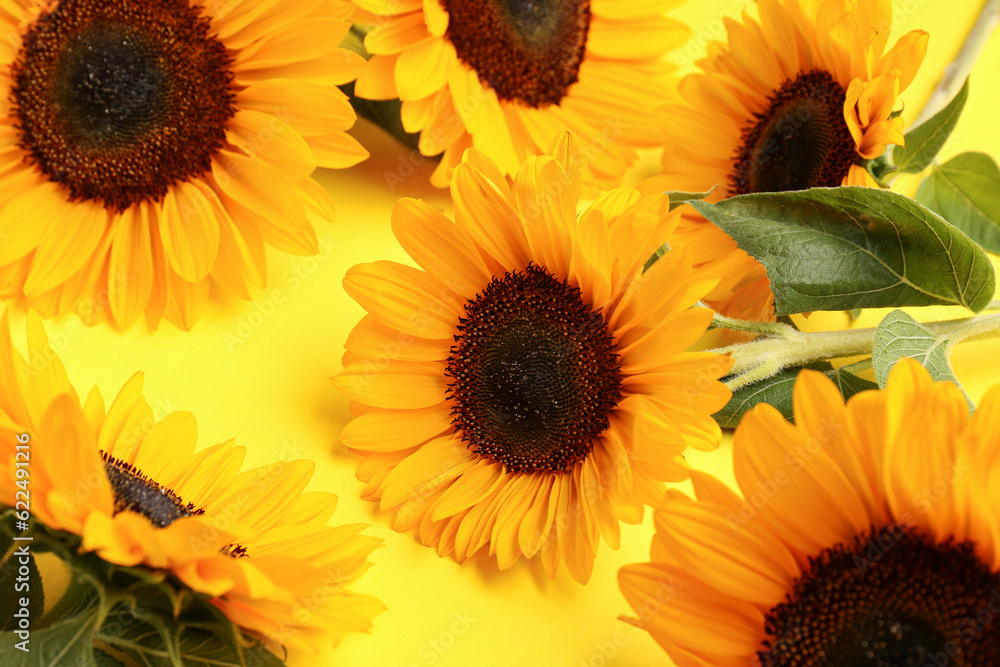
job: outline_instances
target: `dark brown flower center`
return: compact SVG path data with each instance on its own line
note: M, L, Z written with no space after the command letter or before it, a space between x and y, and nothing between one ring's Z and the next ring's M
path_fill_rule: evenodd
M114 495L114 514L124 511L133 511L145 517L155 526L165 528L179 518L200 515L205 512L190 503L186 503L170 489L163 487L143 474L140 470L128 463L102 452L105 465L105 471Z
M508 273L501 279L494 278L487 288L466 304L447 368L450 383L448 397L453 407L453 423L472 449L504 465L509 472L566 471L589 454L595 439L609 426L609 415L621 399L621 374L613 339L601 314L582 301L580 291L553 277L542 267L530 264L524 272Z
M537 108L559 103L571 85L578 81L578 70L583 59L590 19L590 0L440 0L449 15L447 37L454 46L459 59L477 73L482 83L495 91L500 100L515 101Z
M185 0L62 0L29 25L12 68L12 114L19 133L19 145L43 174L66 189L70 200L98 199L106 208L121 211L142 200L161 201L170 186L208 172L211 156L223 146L226 124L234 113L229 54L216 37L209 35L209 20Z
M763 113L755 114L757 122L743 130L741 145L735 157L735 165L730 176L730 194L800 190L816 187L835 187L840 185L857 159L855 143L844 118L843 110L845 92L827 71L812 70L784 83L769 99L769 105Z
M104 461L106 475L111 487L114 500L114 515L127 510L141 515L147 519L156 527L165 528L178 519L185 517L203 515L205 511L191 503L186 503L172 490L159 484L145 475L135 466L109 455L102 451L101 455ZM236 558L248 556L247 551L242 545L230 544L221 549L222 554Z
M989 570L975 555L972 543L934 543L917 530L893 524L860 536L851 544L840 544L811 559L809 571L800 578L785 602L771 610L766 619L767 640L758 655L765 667L813 665L827 667L980 667L1000 664L1000 575Z

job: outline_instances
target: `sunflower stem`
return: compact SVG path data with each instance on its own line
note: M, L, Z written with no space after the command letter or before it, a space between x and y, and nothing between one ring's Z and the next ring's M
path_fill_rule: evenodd
M911 124L915 127L926 121L952 99L973 68L980 54L1000 20L1000 0L987 0L977 20L956 57L946 68L937 86L932 93L918 118Z
M731 354L734 362L731 372L733 376L725 383L733 391L772 376L784 369L798 367L817 361L871 354L877 328L850 329L841 331L801 332L792 330L771 335L765 334L750 342L708 350L715 353ZM965 341L1000 337L1000 313L953 320L922 323L930 332L947 339L949 346Z
M788 339L798 333L796 329L790 325L778 322L758 322L742 320L728 317L715 313L713 317L712 328L723 328L728 330L762 334Z
M734 392L742 388L763 380L776 374L782 370L780 358L772 357L763 359L759 365L750 368L737 376L723 381L729 390Z
M785 368L802 365L820 360L845 357L870 352L874 340L875 328L867 328L841 331L799 332L781 338L763 337L750 342L711 350L720 353L732 353L734 364L731 373L739 375L749 373L762 366L775 369L771 373L755 379L763 379Z
M983 340L1000 337L1000 314L995 314L949 321L924 323L924 326L939 335L948 337L950 346L962 341Z

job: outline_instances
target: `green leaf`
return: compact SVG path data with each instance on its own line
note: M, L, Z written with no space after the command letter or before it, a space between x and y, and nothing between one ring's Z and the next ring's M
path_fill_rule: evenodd
M126 654L139 665L162 667L212 666L217 667L277 667L284 663L258 641L248 637L221 610L210 604L208 596L193 592L163 572L111 564L92 553L79 553L79 536L35 524L32 552L49 551L66 562L73 575L66 593L45 616L41 617L41 607L32 619L27 653L16 646L22 639L12 632L0 632L0 665L19 667L61 667L65 665L88 667L111 667L122 664L114 655ZM0 533L9 539L12 528L11 514L0 509ZM95 641L102 642L114 656L93 645ZM4 591L0 588L0 600L4 600Z
M777 409L787 421L793 421L793 390L795 381L802 367L798 367L784 370L766 379L735 391L732 398L723 409L712 416L722 428L735 428L748 410L761 403L768 403ZM876 384L842 369L833 369L828 362L819 362L805 367L815 370L820 370L834 381L845 399L861 391L878 388Z
M413 133L407 132L403 125L401 117L401 103L400 99L380 100L370 100L354 96L354 81L338 87L342 92L347 95L356 115L374 123L402 144L408 148L417 150L419 142L419 133Z
M7 534L0 533L0 588L0 631L12 631L18 628L22 617L33 625L40 620L44 609L44 598L41 580L32 550L32 542L15 540ZM27 548L27 555L20 551Z
M948 336L938 336L901 310L896 310L888 314L877 327L873 345L873 363L876 379L880 387L885 388L891 369L901 359L907 357L916 359L927 369L935 381L951 381L961 386L950 365L949 358L951 346Z
M44 550L44 542L36 529L39 525L33 523L29 533L18 528L18 515L22 513L2 505L2 511L0 518L0 631L12 631L19 627L21 615L31 620L32 627L36 627L43 613L45 600L42 582L34 556ZM22 601L27 602L25 606L20 605Z
M824 310L933 305L961 305L978 312L987 306L995 290L994 270L984 250L952 225L909 198L888 191L852 186L789 192L740 195L714 203L693 200L690 204L735 240L738 246L765 265L775 298L775 315Z
M969 82L967 77L965 82L960 90L948 104L925 122L905 134L905 147L894 146L892 158L898 171L906 173L918 173L931 164L958 122L968 97Z
M259 642L247 647L237 647L223 639L219 630L203 627L181 626L177 644L177 654L173 655L162 645L160 632L145 622L136 622L114 634L100 633L98 638L117 650L127 654L140 664L150 667L189 667L193 666L232 667L262 666L267 667L277 667L285 664Z
M957 227L987 250L996 253L1000 253L1000 170L992 157L983 153L967 152L955 157L942 165L936 166L921 184L915 197L918 201Z
M89 604L82 613L68 617L43 629L31 629L27 645L22 644L28 651L21 650L17 645L24 640L13 632L0 632L0 663L6 667L62 667L66 665L77 667L97 667L92 644L92 638L98 622L99 610L97 604L97 596L94 594Z
M158 667L186 667L192 665L205 665L241 667L263 665L280 665L284 663L257 641L249 638L220 610L211 604L207 596L183 590L176 600L176 608L164 593L145 583L132 587L119 598L127 601L116 605L108 615L95 638L111 647L128 655L139 664Z
M671 211L685 203L692 201L704 199L712 193L714 189L704 192L700 192L696 193L680 191L667 191L663 193L668 196L669 202L669 210Z
M834 381L843 397L847 399L856 394L868 390L874 390L879 388L876 383L858 376L842 368L826 371L826 375Z
M723 409L712 415L721 428L736 428L745 413L760 403L768 403L775 407L789 421L793 420L792 397L794 383L800 369L795 368L784 370L772 376L754 384L736 390L730 400Z
M71 567L68 573L69 580L66 588L50 610L42 618L39 627L46 627L69 617L84 613L91 603L93 596L97 595L97 590L94 586L94 582L81 575L81 573Z

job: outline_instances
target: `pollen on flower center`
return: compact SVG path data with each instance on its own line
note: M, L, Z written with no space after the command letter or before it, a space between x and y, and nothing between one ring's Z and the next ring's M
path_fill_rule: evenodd
M537 108L559 103L571 85L577 81L579 68L583 60L590 20L590 0L442 0L442 5L449 15L447 37L454 46L458 57L478 74L481 81L495 91L500 100L515 101Z
M756 115L756 122L742 130L742 144L737 151L733 170L730 175L730 194L800 190L815 187L835 187L840 185L857 159L855 143L843 115L845 92L827 71L812 70L784 83L768 100L768 108Z
M76 136L89 138L96 145L112 145L124 138L140 137L148 131L156 119L156 113L163 103L165 73L144 35L123 25L97 24L76 37L76 43L65 50L59 78L60 88L55 91L68 129Z
M583 302L579 290L553 277L544 268L531 264L524 272L508 273L501 279L494 278L487 288L466 304L466 317L461 318L447 369L454 424L472 449L503 464L510 472L566 471L589 454L595 439L609 426L609 415L621 398L621 373L613 339L601 314Z
M101 452L105 465L105 471L114 495L114 512L133 511L145 517L155 526L165 528L179 518L204 514L203 510L190 503L186 503L171 490L161 486L130 464Z
M859 537L851 544L839 544L810 560L810 569L797 582L785 602L772 609L766 619L767 640L758 654L761 664L768 667L822 664L827 667L921 667L932 664L946 664L952 667L975 667L1000 663L1000 616L989 612L1000 604L1000 575L993 573L975 556L972 543L934 543L916 529L892 524Z
M117 0L63 0L44 12L28 27L12 67L12 114L19 137L18 144L42 173L65 189L69 199L96 199L108 208L119 212L140 201L161 201L171 185L208 172L211 156L223 146L226 124L234 113L229 54L218 39L209 35L209 20L201 15L201 9L184 0L152 0L140 3Z

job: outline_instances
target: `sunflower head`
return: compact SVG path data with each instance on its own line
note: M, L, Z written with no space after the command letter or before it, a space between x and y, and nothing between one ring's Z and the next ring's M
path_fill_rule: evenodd
M485 546L505 569L522 557L539 557L550 575L563 560L576 580L587 580L601 538L618 547L618 521L640 521L643 503L657 503L665 482L685 479L688 471L679 455L688 447L714 449L721 435L710 415L724 405L730 394L718 380L731 366L728 357L686 352L712 320L710 310L692 307L715 281L695 274L682 251L671 251L644 272L643 266L678 220L663 195L642 199L636 191L621 188L604 194L578 216L580 156L566 135L546 155L530 157L511 181L481 152L469 149L452 182L454 221L418 200L402 199L393 213L393 232L419 268L386 261L350 269L344 287L369 313L348 337L343 371L333 380L350 398L358 416L343 429L342 441L365 457L357 475L366 483L365 496L396 512L395 529L418 526L421 541L463 561Z
M704 191L716 187L713 197L847 185L876 185L863 164L881 155L888 145L903 145L903 120L897 112L899 95L912 83L925 54L929 35L922 31L909 32L888 49L893 6L890 0L762 0L756 3L758 19L745 10L741 21L726 19L727 42L709 44L707 57L697 63L701 71L686 76L679 84L680 100L662 105L655 114L666 137L661 174L645 181L643 191L683 190ZM683 238L691 245L696 265L723 278L709 297L709 303L728 316L773 320L773 298L762 266L739 249L729 237L695 213L687 213L678 229L678 243Z
M274 647L311 650L350 631L370 629L370 619L382 610L379 600L352 592L347 585L368 568L367 556L381 541L359 534L365 525L327 526L337 502L333 493L305 492L315 465L305 460L281 462L240 472L246 450L229 441L196 451L197 425L191 413L175 412L158 418L142 396L142 374L132 376L106 411L99 390L92 390L82 405L68 381L63 365L48 344L40 319L31 312L28 319L29 357L24 360L11 344L6 313L0 321L0 424L4 480L0 485L0 504L14 508L17 498L18 441L30 448L31 519L82 559L95 554L107 565L143 569L201 596L235 623Z
M23 297L46 317L75 311L89 324L109 319L125 327L143 315L152 329L164 318L187 330L205 305L211 282L243 298L265 283L265 244L303 255L318 251L314 223L333 220L330 196L309 176L316 167L346 167L368 155L346 132L356 118L346 97L335 86L353 80L365 61L337 44L350 27L351 5L341 2L293 3L274 8L268 2L204 3L181 0L32 0L14 3L0 11L0 33L12 37L0 51L0 257L0 297Z
M1000 536L995 509L995 473L1000 452L1000 386L991 390L971 417L964 394L951 382L934 383L920 363L905 358L893 369L886 390L863 392L844 402L833 383L819 372L802 371L795 386L793 426L769 405L757 406L744 417L734 436L734 463L739 495L711 476L693 473L696 500L674 491L655 512L657 530L649 563L627 566L618 574L623 593L646 628L680 666L709 664L808 665L985 665L1000 660L1000 597ZM721 622L728 628L722 640L715 629Z
M584 180L593 192L619 184L626 169L638 159L634 147L656 145L659 134L650 111L670 98L677 83L672 74L675 68L661 57L684 42L691 30L664 14L679 3L675 0L578 0L526 2L503 0L432 0L402 4L391 0L354 0L361 10L356 21L374 25L365 38L365 49L373 55L368 68L359 76L355 91L361 98L402 100L401 121L408 132L420 133L419 150L425 155L444 154L431 183L446 188L466 149L473 147L487 154L505 176L514 176L527 156L543 154L560 132L571 131L581 141Z
M117 214L143 201L161 201L173 185L208 173L213 155L224 146L226 125L233 118L232 58L218 37L209 34L210 22L198 8L171 0L147 3L144 11L138 11L128 2L60 2L28 25L10 72L12 105L11 112L19 130L17 145L47 179L61 184L70 200L95 200Z

